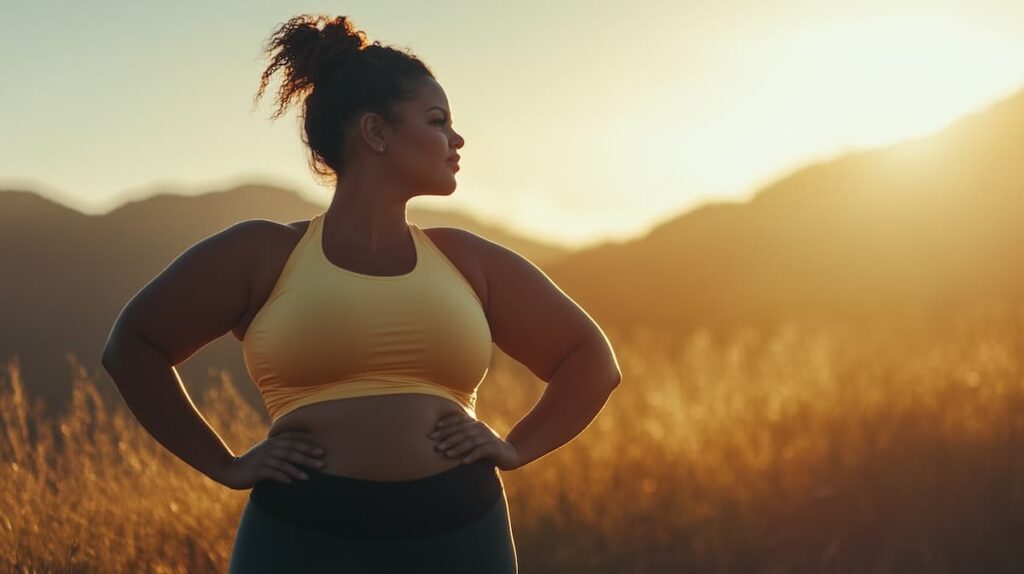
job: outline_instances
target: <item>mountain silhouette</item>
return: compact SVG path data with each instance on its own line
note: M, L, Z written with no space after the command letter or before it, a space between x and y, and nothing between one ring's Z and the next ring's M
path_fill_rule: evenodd
M701 326L732 330L748 325L771 325L783 320L863 322L881 323L898 319L932 320L959 309L992 302L1019 306L1024 300L1024 91L965 117L932 134L879 149L855 153L802 168L761 189L749 202L706 204L663 223L638 240L604 245L570 256L551 271L552 278L598 319L620 327L647 325L673 331Z

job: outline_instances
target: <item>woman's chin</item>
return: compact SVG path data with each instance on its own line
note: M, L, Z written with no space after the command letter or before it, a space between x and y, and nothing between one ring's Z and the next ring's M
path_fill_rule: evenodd
M450 195L456 190L456 183L453 179L449 179L449 181L430 186L428 195Z
M444 193L447 194L454 192L457 186L457 181L453 172L448 179L447 183L448 184L442 187L445 189Z

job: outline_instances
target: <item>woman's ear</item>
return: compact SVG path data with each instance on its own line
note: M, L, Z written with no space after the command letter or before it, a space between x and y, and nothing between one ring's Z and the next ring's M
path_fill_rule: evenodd
M359 139L372 150L379 151L386 146L387 140L390 132L388 123L379 114L372 112L367 112L360 117L358 124L358 130Z

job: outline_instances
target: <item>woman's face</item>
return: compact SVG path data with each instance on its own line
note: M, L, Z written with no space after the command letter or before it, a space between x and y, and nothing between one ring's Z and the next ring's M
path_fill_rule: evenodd
M441 86L433 79L427 78L420 83L417 96L413 100L404 102L397 106L403 120L397 127L393 127L387 136L384 157L400 176L425 193L450 194L456 187L455 173L458 169L458 150L466 142L453 128L448 100Z

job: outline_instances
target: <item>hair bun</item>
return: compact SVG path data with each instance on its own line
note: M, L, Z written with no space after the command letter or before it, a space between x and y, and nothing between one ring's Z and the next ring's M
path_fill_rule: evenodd
M332 17L320 14L304 14L293 17L279 26L268 41L266 48L267 52L276 52L270 67L264 74L261 85L265 85L270 75L280 67L285 71L286 82L295 87L298 93L313 85L316 79L357 55L367 44L365 33L357 29L347 16Z
M345 16L340 16L327 20L322 30L318 30L319 42L311 68L314 74L318 75L327 72L355 56L368 44L366 35L363 31L356 29L351 20Z

